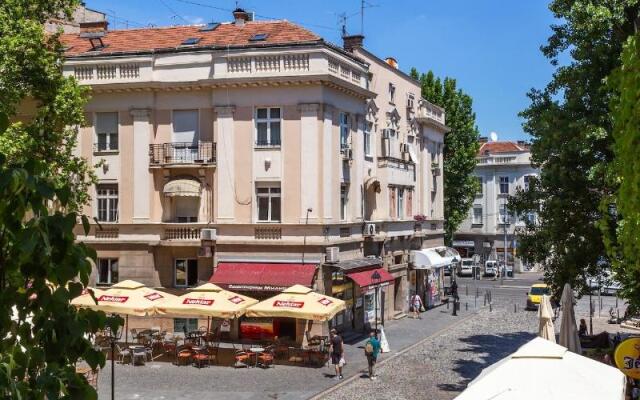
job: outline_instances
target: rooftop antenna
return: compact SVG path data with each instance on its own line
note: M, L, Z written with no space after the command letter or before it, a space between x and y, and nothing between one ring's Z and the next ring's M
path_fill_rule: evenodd
M345 12L338 14L338 23L340 26L342 34L343 37L348 35L347 34L346 26L347 20L347 16Z
M360 12L361 20L361 30L360 34L364 36L364 10L367 8L372 8L380 6L376 4L372 4L366 0L361 0Z

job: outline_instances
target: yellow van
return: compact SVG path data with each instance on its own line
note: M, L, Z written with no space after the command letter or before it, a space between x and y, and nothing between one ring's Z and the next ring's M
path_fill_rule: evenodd
M550 288L545 284L533 284L527 294L527 300L526 309L537 309L539 306L541 301L542 295L550 295Z

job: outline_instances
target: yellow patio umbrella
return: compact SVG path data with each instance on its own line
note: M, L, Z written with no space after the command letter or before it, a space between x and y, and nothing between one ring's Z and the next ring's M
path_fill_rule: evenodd
M345 309L345 301L314 292L310 288L300 285L295 285L286 289L281 293L277 295L252 306L247 309L246 315L250 317L285 317L310 320L313 321L328 321L341 311Z
M97 305L96 299L102 295L104 291L100 289L94 288L85 288L80 296L77 297L72 300L71 303L73 305L80 308L92 308ZM92 298L91 293L94 293Z
M258 300L239 294L225 290L212 283L207 283L192 289L186 294L162 302L158 307L159 312L169 314L199 317L228 318L235 318L239 317L245 313L246 308L254 304L258 303Z
M82 295L72 301L72 304L80 307L85 307L110 313L139 316L153 315L157 313L157 305L161 302L176 296L147 287L143 284L132 280L126 280L116 284L101 292L99 296L96 296L97 304L91 304L92 302L85 304L80 304Z

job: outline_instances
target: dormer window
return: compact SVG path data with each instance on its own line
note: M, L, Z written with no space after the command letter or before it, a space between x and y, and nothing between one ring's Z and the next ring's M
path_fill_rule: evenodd
M201 32L210 31L212 31L216 29L220 24L221 23L213 22L212 23L208 23L200 29Z
M249 41L254 42L260 41L264 41L267 39L268 35L267 33L260 33L253 35L249 40Z

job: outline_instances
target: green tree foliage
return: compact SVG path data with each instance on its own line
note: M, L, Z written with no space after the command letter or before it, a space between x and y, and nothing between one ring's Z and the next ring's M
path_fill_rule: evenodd
M107 323L112 325L121 321L106 318L104 313L85 310L76 311L69 301L79 295L87 283L91 268L89 257L95 257L95 253L82 244L75 243L73 230L80 218L73 210L78 208L86 198L86 191L88 166L80 159L73 156L72 149L75 142L75 131L66 127L82 124L85 95L72 78L63 78L61 71L63 58L57 36L44 35L43 23L48 15L58 15L76 5L74 0L5 0L0 3L0 199L0 332L0 397L8 399L54 399L59 398L92 399L97 395L83 377L75 373L75 362L82 357L92 367L104 364L104 356L92 348L85 334L98 332ZM88 220L82 216L83 224L88 227Z
M446 124L452 130L444 136L444 194L445 242L451 246L454 233L467 216L479 184L472 174L476 165L476 156L479 149L478 132L475 122L475 115L473 111L472 98L456 87L456 80L448 77L442 82L439 78L435 78L432 71L419 75L414 67L410 73L413 78L420 81L422 97L435 104L444 108L446 113Z
M558 292L567 281L582 292L586 290L584 277L598 272L607 263L605 247L598 223L602 216L600 205L603 199L615 190L607 176L607 165L612 159L612 124L608 106L612 93L605 81L612 71L620 65L620 53L624 42L633 31L632 16L636 15L639 0L553 0L549 8L561 24L552 26L553 33L541 51L556 68L552 79L544 89L529 91L531 105L521 114L525 119L524 129L532 136L532 162L542 167L540 178L531 184L528 192L521 191L510 200L511 208L518 213L536 212L539 216L536 224L528 223L520 235L519 254L526 260L543 265L546 280ZM560 63L559 57L568 57L570 61Z
M640 85L640 35L629 37L622 54L622 66L611 75L610 86L616 91L611 104L614 123L613 132L615 159L611 166L611 178L614 184L619 184L617 193L609 198L604 198L602 209L615 209L617 212L603 212L602 228L605 234L605 241L616 273L616 277L622 284L624 297L636 307L640 307L640 156Z

